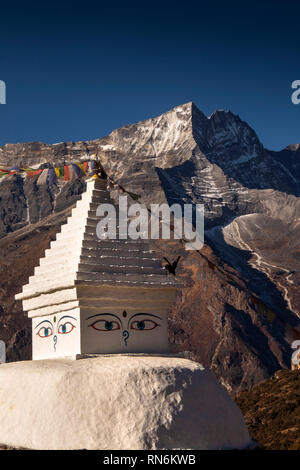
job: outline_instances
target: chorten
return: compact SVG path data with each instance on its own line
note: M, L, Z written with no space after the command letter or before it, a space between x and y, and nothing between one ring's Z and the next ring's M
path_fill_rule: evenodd
M16 297L22 299L24 308L32 319L33 343L33 360L0 365L0 442L10 446L32 449L101 449L106 450L145 449L242 449L251 447L252 443L240 410L211 372L196 362L168 353L167 315L180 285L175 277L162 268L161 260L152 251L148 240L117 237L103 239L99 230L99 207L115 207L106 186L106 180L92 178L87 184L87 189L40 262L29 282ZM72 361L69 357L81 358L85 360ZM119 217L119 233L123 231Z
M153 353L160 354L168 352L167 314L176 297L176 291L179 286L174 277L163 268L161 261L151 249L148 240L114 239L98 239L96 227L100 219L97 215L97 209L100 204L111 204L118 210L107 189L107 180L95 177L87 181L87 189L72 211L71 215L41 259L28 283L15 298L23 300L23 308L32 320L32 331L33 359L45 359L71 356L76 357L92 354L133 353Z

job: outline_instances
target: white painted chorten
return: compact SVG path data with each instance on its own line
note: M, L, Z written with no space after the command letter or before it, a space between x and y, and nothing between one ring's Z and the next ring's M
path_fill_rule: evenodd
M87 182L87 189L64 225L27 284L16 298L22 299L24 308L32 319L33 339L33 358L42 360L0 364L0 442L10 446L31 449L132 449L177 449L238 449L251 448L252 442L240 410L212 373L198 363L181 357L164 354L168 352L167 315L179 285L173 275L168 275L146 240L101 239L97 238L97 209L100 203L112 203L104 180L93 179ZM69 356L86 358L78 361L68 360Z
M150 248L147 240L116 239L106 240L97 238L96 227L100 219L96 214L99 204L114 204L107 189L107 183L104 179L92 178L87 183L87 189L78 202L67 222L45 253L29 282L15 298L22 300L24 309L32 319L33 347L33 359L39 359L105 353L168 353L167 313L176 296L176 281L162 266L161 262Z

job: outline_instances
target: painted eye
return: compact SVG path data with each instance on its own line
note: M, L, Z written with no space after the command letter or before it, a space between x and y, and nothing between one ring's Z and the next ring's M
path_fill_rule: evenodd
M135 330L144 331L149 330L147 331L152 330L160 326L159 324L152 320L139 320L141 321L136 320L131 323L131 329Z
M98 320L89 326L99 331L112 331L119 330L120 328L119 322L115 321L102 320Z
M53 331L51 327L41 327L37 333L37 335L41 337L42 338L51 337L49 336L53 335Z
M67 322L63 324L61 324L59 325L58 332L60 334L67 334L71 332L75 327L71 322Z

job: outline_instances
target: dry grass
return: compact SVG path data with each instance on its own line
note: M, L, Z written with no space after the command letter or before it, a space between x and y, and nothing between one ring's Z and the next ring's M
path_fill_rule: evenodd
M251 391L245 391L237 395L235 400L242 411L252 438L257 440L262 447L267 450L300 450L300 370L291 371L285 370L281 370L276 372L272 378L256 386Z

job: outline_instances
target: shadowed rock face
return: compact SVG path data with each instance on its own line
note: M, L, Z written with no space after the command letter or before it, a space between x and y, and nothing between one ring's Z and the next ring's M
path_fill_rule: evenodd
M186 278L187 286L181 301L175 306L170 327L170 339L177 348L189 350L206 365L211 366L229 389L240 389L269 376L279 367L289 366L290 354L289 342L295 337L300 311L299 280L299 223L300 163L298 145L279 152L265 150L253 130L237 116L228 111L216 111L208 118L191 103L186 103L158 117L116 129L108 136L94 141L48 145L42 143L10 144L0 148L0 165L32 166L50 161L59 164L86 158L96 152L109 176L128 190L140 196L139 202L147 203L201 203L205 205L206 245L207 255L183 252L178 271ZM0 184L0 234L5 247L7 238L16 236L22 226L31 232L31 224L44 225L44 219L50 218L55 226L46 226L44 244L52 237L62 212L75 203L85 189L85 184L79 180L50 186L38 183L37 178L23 179L20 175L3 179ZM26 273L35 266L44 249L40 241L30 242L41 248L27 248L31 253L25 252L26 269L19 273L23 283L27 283ZM19 248L3 251L1 246L1 253L15 285L15 293L21 290L21 283L15 277L16 268L15 261ZM258 314L250 299L250 292L256 295L277 314L273 322ZM7 297L5 283L3 289L5 315L10 315L11 335L15 334L13 313L21 315L19 306ZM28 349L18 356L19 346L10 348L9 359L28 358ZM161 255L175 258L182 248L177 244L170 252L161 246L156 249L165 251ZM216 268L210 267L213 262Z
M235 400L242 411L251 435L265 450L300 450L300 438L299 434L300 422L300 370L292 371L279 371L270 379L252 388L251 390L240 393Z

